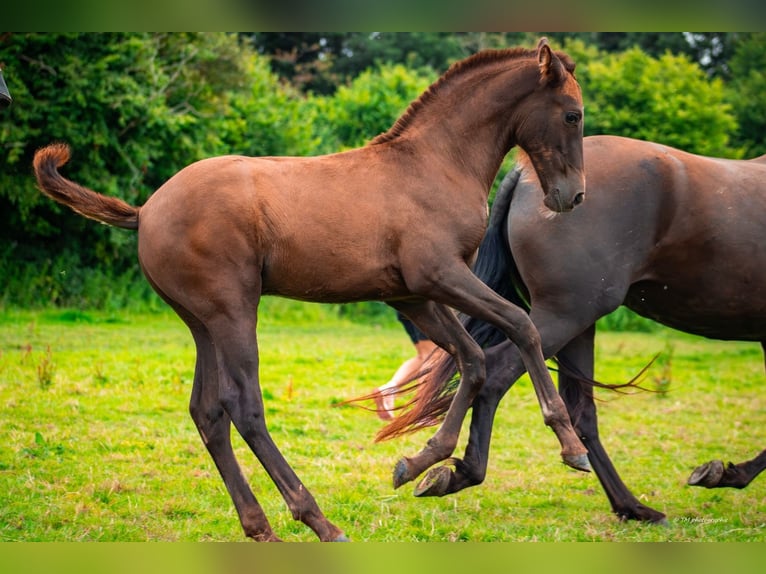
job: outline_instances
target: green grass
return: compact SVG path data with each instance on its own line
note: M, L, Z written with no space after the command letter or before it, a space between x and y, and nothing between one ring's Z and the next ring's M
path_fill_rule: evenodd
M259 334L262 385L268 426L277 444L330 519L356 541L766 541L766 477L761 476L745 490L706 490L684 486L693 467L714 458L742 462L762 450L766 415L763 363L759 345L709 341L665 330L654 333L599 333L596 376L605 381L625 381L660 351L666 359L651 369L644 383L667 392L622 396L600 391L599 414L603 439L621 476L642 501L668 514L668 528L616 520L595 476L570 470L560 464L555 436L544 426L529 379L523 378L507 395L498 412L487 479L482 485L442 499L415 499L410 484L394 492L390 474L398 457L418 451L432 431L377 445L372 440L380 424L374 414L357 408L332 406L336 401L363 394L384 381L412 351L405 334L395 321L370 326L341 319L319 306L302 306L299 317L280 300L268 301L261 315ZM72 311L4 312L0 319L0 541L194 541L243 539L237 516L222 483L199 438L187 410L194 365L193 343L184 325L168 311L152 315L109 314ZM314 533L291 517L272 482L239 438L234 438L240 462L277 533L289 541L314 541ZM462 454L467 432L463 432L457 454Z

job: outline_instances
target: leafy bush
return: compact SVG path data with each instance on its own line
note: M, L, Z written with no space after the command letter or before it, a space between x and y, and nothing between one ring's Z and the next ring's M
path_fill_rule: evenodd
M417 98L436 78L436 74L431 70L411 70L400 64L395 65L383 65L376 69L369 69L359 75L348 85L339 87L333 96L314 97L309 101L317 109L313 128L321 144L323 154L361 146L380 133L387 131L406 109L410 102Z
M687 56L667 53L657 58L651 57L636 47L620 53L603 54L578 42L570 42L566 47L578 63L576 72L582 88L586 111L585 135L605 134L618 135L662 143L695 153L721 157L740 157L743 151L731 146L731 137L738 127L731 104L727 102L723 82L719 79L709 79L697 63L692 62Z
M125 307L154 309L161 304L141 275L135 260L136 235L92 223L49 201L37 191L29 170L35 149L58 139L73 146L73 159L64 171L69 178L107 194L138 204L178 170L201 157L230 153L253 155L315 155L360 146L387 129L438 75L426 62L443 63L448 51L439 41L439 58L409 60L413 65L382 63L361 73L330 95L305 95L270 72L269 59L258 54L238 35L221 33L5 34L0 42L0 60L15 103L0 116L0 280L4 286L0 306L71 306L113 309ZM732 64L742 98L723 90L722 80L711 80L686 56L649 56L637 48L617 53L605 53L580 41L567 41L563 48L574 57L586 104L586 132L617 134L658 141L701 153L734 157L743 153L729 144L737 123L725 96L738 103L737 112L756 127L738 145L754 150L760 118L746 99L759 97L763 51L755 34L749 43L743 42ZM389 317L387 307L368 303L336 307L339 312L355 319L380 321ZM376 48L392 50L397 41L388 38ZM512 165L512 154L502 167L499 179ZM618 316L606 323L621 324L626 320Z

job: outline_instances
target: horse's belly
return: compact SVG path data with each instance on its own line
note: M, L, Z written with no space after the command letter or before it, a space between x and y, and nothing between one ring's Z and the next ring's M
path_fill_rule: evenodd
M625 300L625 305L641 315L681 331L716 339L766 341L766 290L762 289L736 293L704 291L684 292L674 288L672 284L650 281L644 281L636 284L631 288Z

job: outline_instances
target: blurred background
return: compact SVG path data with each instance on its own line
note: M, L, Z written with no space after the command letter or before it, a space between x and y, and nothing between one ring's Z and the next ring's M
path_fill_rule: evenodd
M411 102L452 63L482 49L534 45L545 34L555 49L567 51L575 60L586 107L585 135L608 133L656 141L701 154L737 158L766 154L766 32L683 33L679 32L305 32L220 33L190 32L48 33L0 32L0 65L14 102L0 113L0 307L62 307L151 310L161 304L142 277L136 261L136 235L92 223L45 199L36 189L30 165L35 149L54 141L69 142L74 153L63 174L89 187L139 205L171 175L197 159L220 154L271 155L317 155L360 146L389 127ZM338 313L366 316L386 312L378 303L338 307ZM498 179L513 165L511 153Z

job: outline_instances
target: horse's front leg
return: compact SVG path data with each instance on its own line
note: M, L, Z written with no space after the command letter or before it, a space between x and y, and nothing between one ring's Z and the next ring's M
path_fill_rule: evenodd
M591 326L575 337L556 354L560 362L559 375L559 390L566 404L576 430L588 449L590 463L606 494L614 513L622 520L638 520L665 524L667 521L664 514L641 503L623 482L600 440L596 405L594 401L593 387L587 382L582 382L580 377L591 380L594 376L594 359L595 325Z

